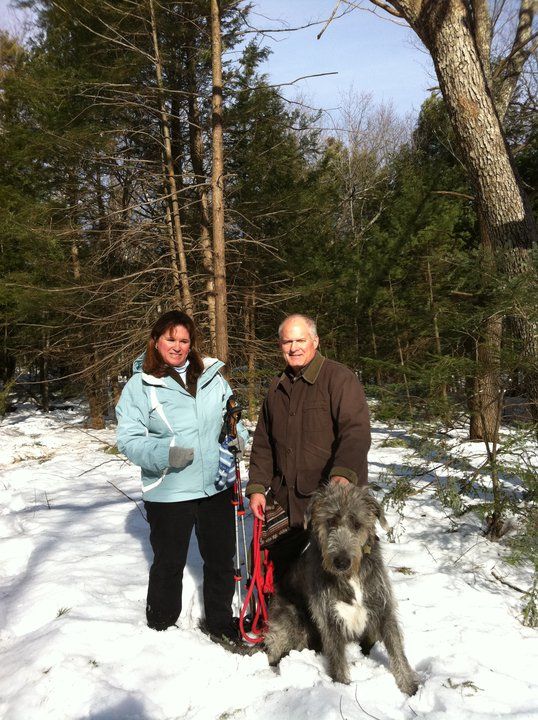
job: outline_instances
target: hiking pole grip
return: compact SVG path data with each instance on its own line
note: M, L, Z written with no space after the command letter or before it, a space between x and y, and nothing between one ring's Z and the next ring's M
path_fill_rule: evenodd
M226 416L227 434L232 438L237 438L237 422L241 419L242 408L239 402L235 398L232 394L228 399L226 405Z

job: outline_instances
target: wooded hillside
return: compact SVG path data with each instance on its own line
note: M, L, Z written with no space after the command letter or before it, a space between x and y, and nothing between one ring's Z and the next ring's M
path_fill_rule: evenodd
M208 352L228 361L229 375L254 416L264 383L280 363L275 340L277 321L290 311L306 312L317 320L324 353L356 368L385 416L453 418L469 411L471 438L495 440L506 396L518 420L536 420L537 381L536 184L537 129L535 108L534 2L492 3L457 0L372 3L383 14L406 19L431 54L440 82L412 124L371 96L350 93L332 130L313 110L287 100L258 70L268 51L252 31L248 4L229 0L158 1L26 0L20 4L34 9L38 27L29 42L1 34L0 153L1 250L2 406L14 389L28 393L46 410L54 398L85 392L94 426L100 426L119 392L118 376L124 376L143 346L149 324L160 311L178 306L195 315Z

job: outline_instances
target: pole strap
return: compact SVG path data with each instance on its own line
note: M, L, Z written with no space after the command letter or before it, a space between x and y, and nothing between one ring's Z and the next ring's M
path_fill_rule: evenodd
M252 574L246 596L241 609L239 620L239 626L243 639L250 644L257 644L263 642L267 628L267 619L268 615L265 595L269 593L269 588L266 588L266 582L272 575L272 563L267 558L267 551L264 552L264 557L262 561L262 552L260 545L262 521L254 517L252 549ZM256 608L251 627L248 633L245 628L245 618L252 602Z

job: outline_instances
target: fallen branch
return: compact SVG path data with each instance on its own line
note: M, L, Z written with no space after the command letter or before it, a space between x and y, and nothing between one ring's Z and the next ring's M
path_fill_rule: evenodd
M108 463L116 461L119 462L125 462L120 458L111 458L110 460L104 461L103 462L84 471L76 477L80 477L95 470Z
M106 482L107 482L111 485L120 493L135 504L138 510L146 522L148 522L146 517L143 512L139 506L137 501L122 490L116 485L111 481L105 478Z
M516 586L505 580L497 573L496 573L495 569L492 569L491 573L495 579L504 585L522 594L526 594L527 591L524 590Z

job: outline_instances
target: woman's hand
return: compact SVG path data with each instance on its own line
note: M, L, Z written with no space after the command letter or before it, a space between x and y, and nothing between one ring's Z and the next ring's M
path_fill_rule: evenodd
M254 516L258 519L263 521L265 514L266 498L263 493L253 493L249 498L250 508Z
M174 446L169 448L169 467L177 469L182 469L192 462L194 457L194 452L193 448L183 448Z

